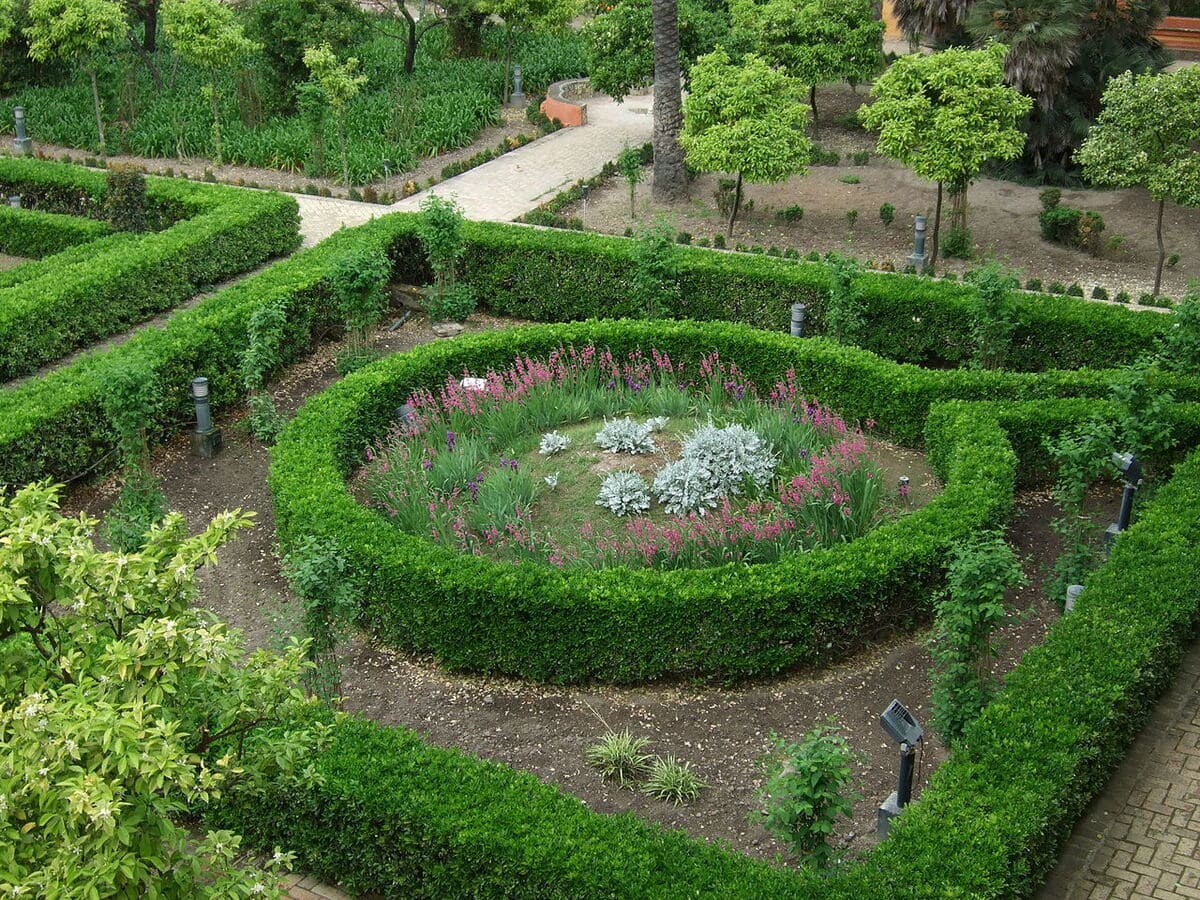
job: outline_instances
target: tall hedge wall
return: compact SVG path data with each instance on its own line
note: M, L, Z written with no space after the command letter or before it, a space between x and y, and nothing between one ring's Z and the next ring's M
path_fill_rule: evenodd
M241 273L271 257L294 249L299 243L296 201L283 195L150 178L147 187L148 198L189 214L164 230L121 241L94 243L37 267L21 266L0 290L0 381L28 374L44 364L175 305L193 295L198 288ZM13 176L12 168L19 166L21 178L32 181L40 177L63 194L74 184L84 206L91 202L91 182L100 174L57 164L23 160L0 160L0 180Z
M19 257L40 258L59 253L68 248L92 241L111 233L112 229L107 224L91 219L25 209L15 209L3 204L0 208L0 252Z

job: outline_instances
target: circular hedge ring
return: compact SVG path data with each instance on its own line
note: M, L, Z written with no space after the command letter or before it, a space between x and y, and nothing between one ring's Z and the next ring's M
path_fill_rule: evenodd
M345 479L362 460L366 446L386 431L399 404L415 389L436 387L448 375L506 366L517 353L536 357L563 345L593 343L619 354L651 345L681 360L694 361L715 350L738 365L749 378L765 383L791 366L811 393L849 418L873 416L884 433L910 432L912 415L925 416L907 391L909 368L821 340L798 340L741 326L706 323L609 321L519 328L428 345L378 361L311 399L285 430L272 454L271 482L281 545L287 551L308 540L337 547L360 596L359 623L390 645L433 653L450 669L516 675L555 682L602 681L628 683L675 675L743 678L826 661L867 644L869 635L919 616L942 573L945 554L953 543L976 530L1001 523L1011 506L1016 456L996 418L966 410L932 419L926 449L946 488L931 503L850 543L785 555L776 562L751 566L728 564L699 569L556 569L467 555L399 530L352 497Z

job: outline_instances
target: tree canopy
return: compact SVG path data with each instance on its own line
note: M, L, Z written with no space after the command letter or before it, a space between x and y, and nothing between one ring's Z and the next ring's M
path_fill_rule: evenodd
M234 9L219 0L164 0L161 12L162 26L176 52L185 60L209 69L223 69L233 67L250 54L262 48L247 37Z
M250 521L241 511L221 513L200 535L188 536L183 517L175 513L149 532L144 549L134 554L100 550L92 544L92 519L63 517L57 510L57 489L43 483L23 487L0 505L0 893L8 896L81 897L142 896L185 898L277 896L275 874L236 867L237 836L224 831L196 837L176 821L230 791L261 789L267 782L311 781L310 750L327 742L328 730L298 686L305 648L295 645L280 657L261 650L246 656L238 638L208 612L195 608L197 567L214 561L217 548ZM289 861L277 853L274 868Z
M882 39L885 25L875 15L871 0L767 0L764 4L750 0L735 0L731 8L734 29L751 33L750 43L757 53L810 89L810 102L816 117L815 87L843 82L859 83L870 80L882 68Z
M1190 66L1174 73L1149 75L1126 72L1112 79L1104 93L1101 114L1075 157L1087 178L1099 185L1118 187L1144 187L1158 204L1158 255L1154 292L1159 292L1165 249L1162 237L1163 205L1168 200L1183 206L1200 207L1200 69Z
M738 186L729 223L730 231L740 203L741 180L757 183L778 182L805 172L813 149L807 134L808 115L799 93L801 85L753 53L745 57L741 64L734 64L722 49L702 57L692 69L692 87L684 105L684 126L681 139L689 165L704 171L737 173Z
M953 48L929 55L915 54L902 57L877 79L871 91L872 102L859 110L859 119L866 127L879 131L877 151L910 167L918 175L939 184L939 198L932 255L936 260L942 184L949 185L953 196L964 199L967 186L991 159L1011 159L1021 154L1026 138L1017 124L1030 107L1033 101L1004 84L1004 47L993 45L979 50Z

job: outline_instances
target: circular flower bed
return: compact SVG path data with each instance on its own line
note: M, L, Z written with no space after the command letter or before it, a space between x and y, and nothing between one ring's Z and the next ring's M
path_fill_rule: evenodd
M865 417L877 409L883 434L913 433L914 391L909 370L859 350L719 323L620 321L530 327L465 337L381 359L311 399L286 428L272 453L271 481L279 540L285 552L302 545L333 547L346 564L336 573L357 591L359 623L388 644L433 653L450 669L516 674L541 680L635 682L676 674L734 678L766 675L788 667L832 660L925 613L950 546L974 530L1002 522L1011 504L1016 458L998 419L952 405L930 418L925 448L945 489L925 506L849 541L782 553L775 561L754 565L730 561L697 568L514 565L510 560L468 553L396 527L388 516L358 503L347 480L394 424L398 408L419 389L439 390L449 373L465 374L506 367L515 356L546 357L557 347L604 347L623 359L633 350L655 347L697 372L700 361L714 351L747 367L747 375L762 385L794 366L802 383L819 383L822 401ZM533 423L531 455L556 425Z
M400 529L467 553L505 559L589 566L704 567L724 562L771 563L785 553L856 539L884 518L884 492L878 466L868 458L865 436L831 411L804 397L790 368L763 391L734 364L712 352L692 367L656 347L617 358L610 351L591 345L557 349L541 360L519 356L509 368L480 377L449 378L437 392L421 389L407 398L404 418L382 445L369 452L368 491L373 503Z

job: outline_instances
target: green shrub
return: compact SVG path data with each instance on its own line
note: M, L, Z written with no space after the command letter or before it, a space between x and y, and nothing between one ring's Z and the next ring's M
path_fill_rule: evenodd
M114 163L107 168L106 176L105 217L114 229L121 231L141 232L147 230L149 223L145 173L138 165Z
M1039 200L1043 210L1046 211L1060 207L1062 195L1061 189L1050 187L1042 190L1039 194Z
M1050 283L1047 289L1048 293L1052 294L1065 295L1066 293L1066 287L1061 281L1055 281Z
M881 222L885 227L889 226L893 223L895 216L895 205L885 202L879 207L879 217Z
M1103 245L1101 234L1104 229L1104 221L1098 213L1076 209L1071 207L1056 205L1045 209L1039 215L1039 222L1043 239L1069 247L1086 250L1094 255L1099 253Z
M1074 282L1068 286L1065 292L1067 296L1084 297L1084 292L1082 287L1078 282Z
M87 218L23 209L14 209L5 205L0 207L0 252L15 256L39 259L63 252L69 248L88 243L111 234L112 228L106 223Z
M841 176L838 180L842 183L850 185L855 185L861 183L861 179L856 174L846 174Z
M791 205L780 210L775 214L779 220L790 223L796 223L802 220L804 213L804 208L798 205Z
M839 818L852 816L855 797L848 789L854 779L852 766L861 761L861 755L854 752L845 738L835 732L835 721L813 727L799 742L789 743L772 732L770 737L773 747L763 762L765 781L759 795L766 809L761 814L762 824L769 833L786 844L800 860L824 869L837 854L828 841Z
M624 787L627 782L633 782L643 778L649 771L652 756L643 752L649 741L645 738L635 736L626 728L620 732L608 732L601 740L587 748L585 755L589 764L598 770L604 779L615 779L620 787Z
M851 154L853 164L857 166L863 166L868 164L870 159L870 152L864 150L862 151L856 151Z
M1095 285L1091 293L1091 298L1097 300L1105 301L1109 300L1109 295L1106 289L1099 285Z
M950 228L942 240L941 251L943 256L949 258L970 259L973 255L973 242L971 230L967 228Z
M672 754L664 757L654 757L649 763L642 792L660 800L679 805L696 799L706 784L692 769L690 762L678 761Z
M1031 278L1026 282L1025 289L1032 292L1040 292L1043 288L1043 283L1041 279Z
M1114 302L1122 304L1131 304L1132 299L1128 291L1124 290L1120 290L1113 298Z

